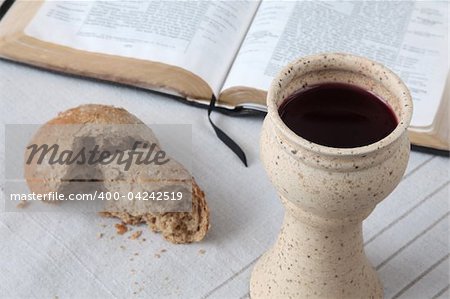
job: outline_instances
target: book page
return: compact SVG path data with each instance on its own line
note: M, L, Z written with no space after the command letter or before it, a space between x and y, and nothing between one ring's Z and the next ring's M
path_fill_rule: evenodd
M25 34L44 41L80 50L160 62L187 69L205 80L217 94L225 79L227 73L257 8L258 3L253 1L231 1L227 2L199 1L46 1L25 30Z
M442 96L448 71L448 2L414 2L408 1L398 2L378 1L342 2L320 1L285 2L263 1L257 13L225 83L224 89L235 86L244 86L267 90L272 79L282 67L298 57L323 52L346 52L361 55L385 64L400 76L408 86L412 94L415 103L412 125L422 127L431 126Z

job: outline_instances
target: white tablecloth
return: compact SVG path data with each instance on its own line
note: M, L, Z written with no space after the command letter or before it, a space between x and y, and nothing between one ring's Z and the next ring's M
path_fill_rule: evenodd
M251 270L256 260L275 241L283 216L283 209L259 161L258 145L261 119L229 117L217 114L213 116L217 123L239 143L248 155L249 167L245 169L239 160L216 137L206 118L206 110L185 105L164 96L145 91L88 80L64 76L0 60L0 117L2 124L17 123L43 123L61 111L85 103L100 103L121 106L133 113L146 123L192 123L193 137L193 175L206 194L211 213L212 228L203 242L187 245L172 245L143 227L137 228L145 231L138 240L129 240L130 233L120 236L116 234L112 219L103 219L94 214L26 213L0 213L0 298L239 298L248 296L248 284ZM411 157L407 172L399 187L377 208L364 224L367 254L377 269L385 288L386 298L449 298L449 160L445 158L414 152ZM0 153L1 175L3 187L5 157L3 148ZM4 126L0 127L0 140L5 138Z

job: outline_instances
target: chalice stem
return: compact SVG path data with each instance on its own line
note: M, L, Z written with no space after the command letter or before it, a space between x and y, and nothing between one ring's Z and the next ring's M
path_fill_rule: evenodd
M382 298L383 291L375 271L364 254L361 218L343 219L335 219L321 218L306 212L282 199L286 212L280 234L273 248L264 255L255 267L251 282L251 292L252 298L375 298Z

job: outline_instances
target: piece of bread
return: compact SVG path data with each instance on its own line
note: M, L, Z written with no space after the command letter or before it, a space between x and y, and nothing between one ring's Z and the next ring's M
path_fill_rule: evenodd
M115 166L106 165L97 168L96 177L87 178L96 182L101 181L102 191L130 191L124 189L127 185L119 184L120 179L128 179L133 182L133 192L140 191L143 185L148 181L154 181L157 177L167 188L167 181L188 182L189 191L192 196L192 210L188 212L150 212L148 206L150 202L123 200L111 203L99 214L105 217L117 217L124 223L134 225L146 223L152 231L161 233L165 239L173 243L187 243L200 241L204 238L210 226L209 219L209 212L204 193L186 169L180 163L170 158L168 163L162 166L144 165L138 166L132 165L129 171L122 171ZM75 138L86 135L93 135L100 136L100 142L107 136L114 141L116 136L121 136L128 133L125 126L117 126L110 129L106 125L139 125L138 137L156 145L159 149L159 144L151 129L146 126L136 117L124 109L111 106L90 104L77 107L61 113L55 118L43 125L34 136L30 144L58 144L63 148L72 148L76 145ZM85 179L86 175L78 165L41 164L33 163L29 164L25 163L25 177L31 191L40 194L59 191L67 187L74 178ZM64 125L74 125L73 133L67 129L63 130L59 133L58 128ZM70 173L70 179L66 179Z

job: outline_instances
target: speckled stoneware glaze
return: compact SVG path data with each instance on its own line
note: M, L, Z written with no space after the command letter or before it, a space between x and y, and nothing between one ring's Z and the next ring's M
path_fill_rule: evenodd
M407 88L398 76L380 64L358 56L336 53L329 53L306 57L295 61L284 68L272 83L267 97L268 112L263 125L261 136L261 158L269 177L277 190L286 211L283 225L276 243L258 262L253 271L250 284L251 298L383 298L383 289L375 271L365 255L363 243L362 222L372 211L400 182L407 164L410 146L406 131L412 115L412 100ZM349 83L369 90L387 101L394 111L398 120L398 125L392 133L376 143L356 148L332 148L312 143L292 132L281 120L278 109L284 99L295 91L322 82L336 82Z

